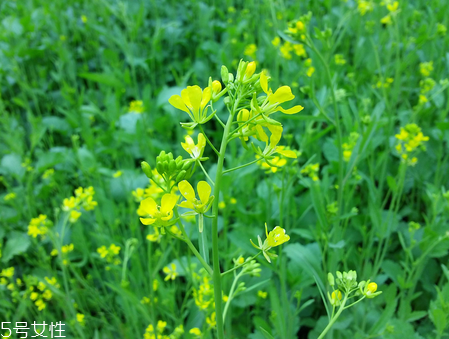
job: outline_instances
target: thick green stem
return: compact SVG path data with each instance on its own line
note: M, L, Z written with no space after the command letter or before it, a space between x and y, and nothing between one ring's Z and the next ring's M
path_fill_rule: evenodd
M213 266L213 276L214 288L215 308L216 317L217 339L224 339L222 300L221 276L219 259L218 236L218 210L219 198L225 153L228 141L228 137L232 123L236 107L238 107L238 100L236 100L233 110L229 116L225 127L220 149L219 153L220 153L217 166L214 190L215 199L213 203L213 213L214 217L212 221L212 244Z
M207 232L204 228L204 218L203 214L199 214L198 216L198 220L199 230L200 231L199 235L199 239L200 253L206 262L207 263L209 264L209 247L207 237Z

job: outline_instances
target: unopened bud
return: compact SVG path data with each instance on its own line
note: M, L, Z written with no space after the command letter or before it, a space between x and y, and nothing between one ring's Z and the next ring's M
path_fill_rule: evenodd
M248 78L250 78L254 73L256 69L256 65L255 61L249 62L246 68L245 75Z
M141 163L141 167L144 173L148 178L152 178L152 172L151 167L147 162L143 161Z

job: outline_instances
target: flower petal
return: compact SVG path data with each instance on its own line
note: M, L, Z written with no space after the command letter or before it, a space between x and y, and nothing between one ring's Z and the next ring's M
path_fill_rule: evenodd
M193 188L190 183L186 180L184 180L180 182L179 181L178 186L179 190L186 200L193 203L195 199L195 193Z
M153 218L140 218L140 220L142 223L142 224L146 225L150 225L154 223L157 220Z
M184 150L190 154L192 154L192 148L195 147L194 140L188 135L186 136L185 137L185 143L182 143L181 141L181 146L182 146Z
M267 94L269 94L268 89L268 79L266 75L265 76L265 71L262 71L260 77L260 84L263 91Z
M273 149L277 145L281 138L283 129L282 126L268 124L267 127L270 131L271 132L270 141L270 145Z
M193 210L194 208L194 206L192 202L190 201L185 200L181 202L178 206L189 209Z
M200 151L200 154L201 156L206 145L206 141L205 136L201 133L199 133L198 136L198 142L197 146Z
M187 94L188 96L193 109L196 112L198 112L201 104L202 96L202 91L200 87L196 85L194 86L188 86L186 90L187 90Z
M209 102L211 98L211 92L210 87L207 87L203 90L201 104L201 108L204 109L204 108Z
M295 159L297 158L297 154L294 151L290 150L277 150L277 154L278 153L286 157L291 158L295 158Z
M157 210L157 205L155 201L150 197L149 197L142 201L141 200L140 209L140 210L151 216L153 216L156 214Z
M173 210L174 207L177 202L178 198L178 196L174 194L166 194L162 197L161 201L161 205L160 209L161 213L165 214Z
M198 194L202 203L202 204L206 204L209 200L209 199L211 192L211 186L205 181L200 181L199 183L198 181L197 188Z
M258 125L255 126L257 139L259 140L267 143L268 141L268 137L264 130L262 126L258 124Z
M182 100L186 106L190 109L192 109L192 105L190 100L188 88L181 90L181 96Z
M178 95L173 95L168 100L170 104L176 108L188 113L190 113L184 102L180 96Z
M288 86L283 86L279 88L278 88L275 93L268 97L269 102L272 104L278 103L279 104L289 101L294 99L295 97L292 93L291 88Z
M281 112L285 114L295 114L299 112L304 109L304 107L300 105L298 105L286 110L279 106L276 109Z

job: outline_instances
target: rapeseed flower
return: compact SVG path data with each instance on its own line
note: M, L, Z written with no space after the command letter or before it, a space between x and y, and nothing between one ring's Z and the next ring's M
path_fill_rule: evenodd
M143 101L139 100L134 100L136 101L131 101L127 112L134 113L140 114L144 112L144 108Z
M425 77L429 77L431 73L433 70L433 61L429 61L431 62L423 62L419 64L420 71L421 75Z
M176 108L181 110L185 112L189 115L193 122L188 124L184 124L183 126L187 126L189 128L194 128L198 124L203 124L209 121L214 115L214 113L208 116L207 115L208 104L211 99L211 91L210 87L206 87L203 91L199 86L195 85L196 86L189 86L181 91L181 96L177 95L174 95L169 98L169 103Z
M301 170L301 174L305 174L309 176L313 181L318 181L319 179L318 175L320 164L318 163L314 163L316 164L310 164Z
M182 201L178 206L192 210L194 214L205 214L211 207L215 196L211 196L211 186L205 181L199 181L197 185L197 190L199 199L196 198L195 192L193 188L189 182L184 180L177 184L180 192L186 200ZM202 223L199 223L200 230L198 231L203 232Z
M180 144L181 145L185 151L189 153L192 158L196 160L201 158L204 152L204 151L206 144L206 140L203 134L199 132L198 137L198 142L196 145L193 139L188 135L185 136L185 142Z
M413 166L417 163L417 159L416 155L418 154L420 150L425 150L425 146L424 143L428 141L429 137L424 135L421 130L419 126L415 124L409 124L400 128L400 133L395 135L397 142L395 148L398 153L401 157L402 161L406 162L408 166Z
M277 255L269 252L271 248L278 246L290 240L290 237L286 233L285 229L278 226L276 226L273 230L268 233L267 226L265 222L266 236L264 243L259 235L258 237L258 246L254 244L251 239L250 241L253 246L261 251L267 261L271 263L270 257L277 257Z
M166 276L164 280L167 281L171 279L171 280L175 280L175 279L178 275L177 271L176 270L176 265L173 263L170 264L170 265L163 268L163 272L167 275Z
M7 194L4 197L4 201L10 201L15 199L16 198L16 194L12 192Z
M36 218L32 218L28 226L28 235L33 236L31 237L36 238L39 234L43 240L48 231L48 228L52 226L53 224L48 218L47 220L47 216L42 214Z
M160 206L158 206L154 199L150 197L145 199L146 200L141 201L140 206L138 211L140 216L141 216L140 221L145 225L153 225L159 227L166 227L172 225L174 221L170 221L173 217L173 209L178 199L178 196L171 194L164 194L162 197ZM162 233L166 232L162 228Z

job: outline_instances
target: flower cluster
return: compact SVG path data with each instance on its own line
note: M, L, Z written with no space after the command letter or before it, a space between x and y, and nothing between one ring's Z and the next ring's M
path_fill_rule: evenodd
M408 124L404 127L401 126L400 133L395 135L397 142L395 148L398 153L401 157L402 161L406 162L408 166L413 166L417 163L418 159L415 155L421 150L425 151L425 147L424 143L429 140L429 136L424 136L419 126L415 124Z
M316 164L310 164L301 170L301 174L303 174L307 175L314 181L318 181L319 179L318 175L319 171L320 164L318 163L314 163Z
M165 335L164 332L167 326L167 322L165 322L161 320L159 320L156 326L156 330L152 324L149 325L146 330L143 337L145 339L157 339L155 338L164 339L176 339L180 338L184 334L184 330L183 325L176 327L174 331L169 335Z
M134 100L136 101L131 101L129 105L128 112L133 113L135 113L140 114L144 112L144 108L143 101L139 100Z
M196 280L198 288L193 287L193 296L196 306L202 311L208 313L212 313L214 306L214 291L210 275L202 268L199 273L200 274L194 273L192 277Z
M360 14L361 15L363 16L369 12L373 11L374 7L374 3L372 1L368 0L357 0L357 9Z
M48 216L40 214L38 218L32 218L28 226L28 235L33 236L31 237L36 238L39 234L41 237L41 239L44 239L48 231L48 228L53 226L53 224L51 220L47 219L47 217Z
M132 192L133 197L136 202L140 202L146 198L151 197L154 199L158 199L162 196L163 190L160 186L164 185L164 180L162 176L157 172L157 169L151 169L151 179L149 179L149 185L145 188L138 188Z
M114 265L119 265L121 262L120 258L118 257L121 249L121 247L114 244L111 244L108 249L105 245L98 248L97 251L99 255L109 263L113 264Z
M350 158L351 158L352 152L357 143L358 137L359 139L359 134L356 132L351 132L347 142L346 142L342 144L343 152L343 159L345 162L349 162Z
M80 187L75 190L75 196L70 197L63 200L63 204L62 209L69 213L69 221L72 223L76 222L82 214L80 211L82 207L86 211L93 210L98 204L93 198L95 193L94 189L91 185L90 187L84 189L84 188Z
M26 278L27 286L27 290L26 295L28 295L30 300L33 301L38 310L41 311L45 309L48 301L52 299L53 294L51 288L57 288L55 289L61 288L55 277L50 278L45 276L46 285L44 282L40 281L35 277L30 276Z
M261 251L267 261L271 263L270 258L274 258L278 255L269 252L270 248L276 247L290 240L290 237L286 233L285 229L278 226L276 226L273 230L268 233L267 224L265 224L266 238L263 243L260 236L258 236L258 246L256 245L250 240L252 245L257 249Z

